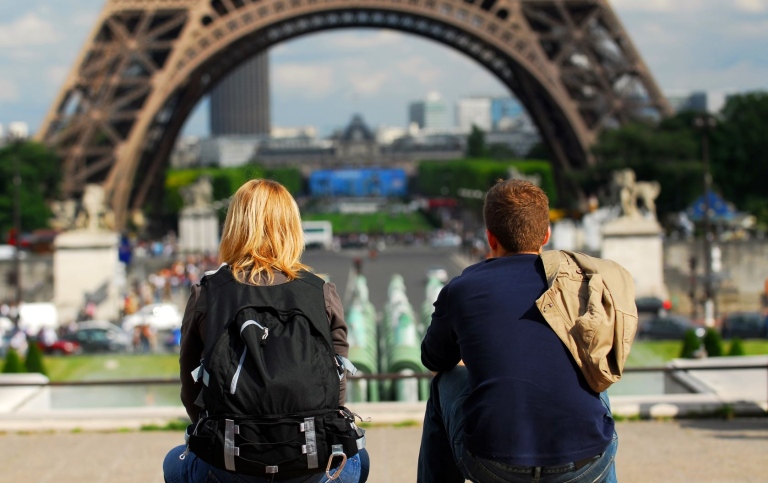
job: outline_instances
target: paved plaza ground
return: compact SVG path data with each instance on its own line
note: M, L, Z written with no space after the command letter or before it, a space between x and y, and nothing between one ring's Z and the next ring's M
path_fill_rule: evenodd
M617 471L621 483L668 482L768 482L768 418L761 419L705 420L622 422L617 424L620 440ZM161 462L168 449L182 441L182 432L118 431L70 431L26 432L11 431L0 434L0 482L59 483L105 482L110 483L162 483ZM400 427L384 426L369 429L368 447L372 462L371 483L414 483L421 428L417 426Z

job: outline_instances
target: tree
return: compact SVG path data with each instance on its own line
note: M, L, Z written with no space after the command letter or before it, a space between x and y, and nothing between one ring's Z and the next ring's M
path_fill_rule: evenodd
M5 361L3 368L2 373L8 374L19 373L23 372L23 365L20 356L14 348L9 348L7 351Z
M746 351L744 347L743 342L740 338L732 338L730 348L727 356L742 356L746 355Z
M473 124L472 129L467 139L467 156L470 158L482 158L488 155L487 148L485 142L485 133L480 128Z
M723 344L722 339L718 331L712 328L707 328L704 336L703 341L704 347L709 357L719 357L723 356Z
M693 329L686 331L684 336L682 350L681 348L680 358L686 358L691 359L696 357L695 353L700 349L701 342L695 331Z
M38 345L36 340L30 340L30 342L24 364L27 373L39 373L47 376L47 372L44 365L43 356L42 352Z
M711 166L714 185L727 200L733 202L739 209L756 215L763 224L768 223L768 198L765 186L765 175L768 171L768 138L765 134L768 130L768 91L731 96L722 110L720 122L712 134L711 144L712 148Z
M17 161L22 184L19 194L21 221L24 232L47 227L51 216L48 201L57 198L62 174L60 159L53 152L43 145L35 142L25 142L20 144L10 144L0 150L0 234L7 232L13 225L14 185L13 186Z
M577 182L585 192L605 196L613 171L625 168L634 169L638 180L657 180L661 185L661 192L656 202L659 218L663 219L664 215L685 210L702 192L703 168L700 159L700 142L693 128L693 115L689 113L682 113L656 124L640 123L628 124L617 129L604 131L593 149L593 153L599 161L595 167L585 169L574 174Z

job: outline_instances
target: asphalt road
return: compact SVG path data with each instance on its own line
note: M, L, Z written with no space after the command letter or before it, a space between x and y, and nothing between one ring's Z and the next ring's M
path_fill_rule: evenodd
M458 248L434 248L422 246L420 247L398 247L388 248L379 252L375 259L371 259L367 250L351 249L338 252L319 250L307 250L302 260L314 269L315 273L327 275L336 286L343 303L349 303L345 298L349 289L348 283L354 273L354 260L359 257L362 262L362 273L366 278L369 290L369 299L380 313L387 300L388 288L394 274L403 276L409 301L415 310L419 310L425 299L426 291L426 273L429 268L442 267L447 271L449 279L461 273L465 264L459 256Z

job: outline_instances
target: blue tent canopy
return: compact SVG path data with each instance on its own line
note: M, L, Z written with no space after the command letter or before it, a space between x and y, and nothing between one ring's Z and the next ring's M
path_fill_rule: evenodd
M711 190L705 196L703 195L693 202L693 203L686 211L691 220L695 221L699 221L703 219L704 212L706 208L706 203L708 200L710 211L710 221L729 221L734 219L740 214L732 204L724 200L721 196Z

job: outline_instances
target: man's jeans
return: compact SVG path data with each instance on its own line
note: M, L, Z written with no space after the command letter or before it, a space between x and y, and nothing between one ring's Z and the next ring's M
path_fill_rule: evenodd
M270 477L234 474L222 469L214 467L190 452L182 459L186 446L182 445L172 449L167 455L163 463L164 478L166 483L269 483L273 481ZM364 483L367 479L370 466L369 456L366 450L362 449L353 457L348 459L338 479L332 480L336 483ZM285 480L273 480L282 483L325 483L329 481L324 473ZM336 470L332 470L330 474L334 475Z
M418 483L464 483L465 479L476 483L497 482L526 482L559 483L577 482L582 483L616 483L615 462L618 440L615 431L612 441L602 454L578 469L573 463L552 467L528 467L503 464L471 455L463 445L464 415L462 405L469 393L468 374L465 367L458 366L435 377L432 382L430 399L427 404L418 464ZM611 414L607 394L601 393L600 399Z

